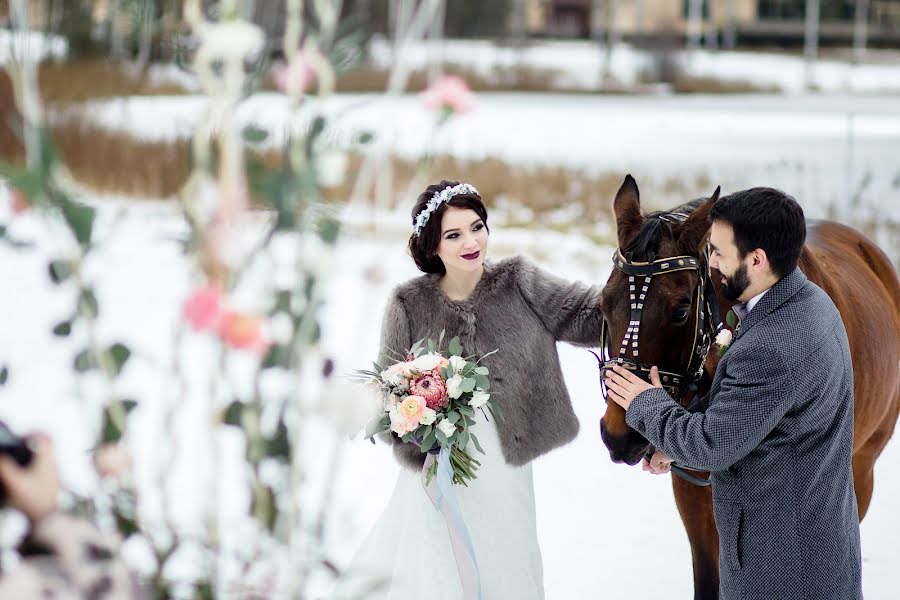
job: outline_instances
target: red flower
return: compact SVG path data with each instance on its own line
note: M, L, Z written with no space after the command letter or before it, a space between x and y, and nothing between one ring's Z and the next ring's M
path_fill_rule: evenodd
M423 397L425 399L427 407L436 410L440 410L446 407L449 401L445 384L442 378L433 372L423 375L414 381L410 387L410 394Z

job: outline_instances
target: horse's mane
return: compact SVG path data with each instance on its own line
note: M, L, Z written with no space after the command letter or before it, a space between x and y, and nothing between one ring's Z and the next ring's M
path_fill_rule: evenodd
M674 237L672 229L672 222L663 218L675 214L689 215L701 205L706 199L699 198L666 211L658 211L645 215L645 220L636 236L623 250L623 254L631 260L636 261L652 261L656 259L661 241L664 233L668 233L669 237Z

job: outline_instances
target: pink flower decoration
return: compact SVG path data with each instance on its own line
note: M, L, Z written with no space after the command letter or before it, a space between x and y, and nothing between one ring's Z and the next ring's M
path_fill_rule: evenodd
M447 406L449 399L443 379L437 373L432 372L424 375L415 380L410 387L410 393L424 398L427 407L433 410L440 410Z
M195 291L185 303L183 309L184 317L196 331L215 329L219 326L223 316L223 309L220 289L211 283Z
M474 104L474 95L461 77L452 75L445 75L436 81L423 93L422 98L426 107L432 109L443 109L455 113L465 112L471 110Z
M268 348L268 344L264 339L262 333L262 319L257 316L230 311L226 311L222 316L218 329L219 335L223 341L234 348L251 350L263 354Z
M284 93L293 96L300 96L306 91L311 88L317 77L316 72L311 62L306 56L303 51L299 51L289 63L279 65L273 68L273 74L276 87Z
M14 188L10 190L11 208L12 215L21 215L30 209L30 205L23 192Z

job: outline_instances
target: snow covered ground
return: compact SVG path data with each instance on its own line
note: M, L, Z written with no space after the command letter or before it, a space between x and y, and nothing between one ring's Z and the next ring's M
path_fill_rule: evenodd
M605 49L599 44L587 41L532 41L520 47L477 40L441 40L419 42L405 45L398 56L416 68L443 62L465 67L486 78L503 78L503 73L519 68L540 69L552 75L556 86L562 89L594 90L603 88L602 75ZM735 83L749 83L761 89L773 88L792 94L801 93L805 88L807 78L806 65L801 55L765 52L731 51L702 49L687 51L673 48L660 51L676 64L683 75L700 78L712 78ZM881 64L865 63L855 65L847 61L820 59L808 77L814 88L822 92L881 93L900 91L900 71L897 60ZM656 57L652 53L624 43L615 46L609 58L608 74L613 83L627 87L633 86L653 73ZM394 54L391 46L386 40L375 38L370 45L370 53L375 64L383 68L392 64Z
M653 477L635 468L611 464L596 427L604 407L599 395L595 359L584 350L560 346L564 374L583 428L575 442L538 460L535 465L539 531L545 567L546 588L550 599L639 597L644 598L689 598L692 587L689 548L674 506L667 476ZM140 484L152 489L156 482L150 468L159 449L162 406L173 398L183 401L167 370L171 355L171 338L183 299L191 288L189 270L176 241L184 228L170 204L134 203L103 200L97 234L104 244L88 274L98 279L98 297L106 315L100 336L107 341L122 339L132 346L136 355L123 373L122 390L142 400L132 420L134 446L146 466L136 474ZM89 465L91 409L80 400L68 366L78 345L55 341L49 329L70 310L71 289L50 285L43 265L66 249L55 232L32 214L16 220L10 233L36 241L36 247L20 254L0 245L0 281L7 282L0 312L0 361L10 363L10 382L0 389L0 417L21 430L39 428L54 434L67 482L77 489L90 489L93 481ZM374 215L358 211L348 215L349 228L338 251L324 314L323 354L336 358L338 374L365 366L376 353L381 312L391 287L417 273L403 248L408 226L400 213ZM386 447L356 441L342 443L343 462L326 539L336 563L346 564L387 501L398 469ZM887 600L895 596L900 520L892 497L900 492L900 443L893 439L877 466L875 495L869 515L862 526L865 594L869 600ZM587 239L550 231L506 229L496 222L491 241L494 258L523 251L560 276L592 282L606 281L610 248L595 246ZM209 483L209 474L193 470L204 443L195 427L203 425L203 412L186 403L184 410L193 413L179 427L179 458L174 488L179 496L179 521L189 527L198 521L197 497ZM204 370L210 362L209 347L197 340L186 349L192 366ZM236 466L224 464L226 490L232 484ZM237 458L241 448L231 441L225 455ZM328 465L320 447L316 461ZM375 220L379 225L373 232L366 226ZM315 435L329 439L325 427ZM232 509L241 502L234 498L228 502Z
M900 103L892 96L635 96L579 96L552 94L479 94L474 111L456 116L441 128L435 128L435 117L414 94L390 99L368 94L335 96L319 108L330 117L328 134L338 147L346 147L362 132L372 132L384 151L413 161L427 152L471 161L498 159L520 168L559 167L578 174L623 176L631 172L637 179L645 206L660 210L709 193L719 184L723 194L759 185L778 187L795 196L811 218L833 217L850 224L875 223L877 229L868 233L897 261L900 249L896 233L900 214ZM133 97L91 103L83 108L82 118L107 129L125 131L147 140L187 138L207 106L201 97ZM270 132L269 144L282 144L290 122L288 101L279 94L258 94L239 106L239 121L252 123ZM466 179L466 172L435 175ZM517 198L503 198L514 205Z

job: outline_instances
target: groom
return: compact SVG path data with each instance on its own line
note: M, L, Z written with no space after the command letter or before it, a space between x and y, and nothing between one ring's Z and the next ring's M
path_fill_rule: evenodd
M806 233L803 211L792 197L771 188L754 188L719 199L710 212L710 266L721 272L724 296L740 302L734 309L741 318L734 339L723 355L701 412L688 413L662 389L655 366L650 385L619 366L606 377L610 398L625 409L628 424L661 450L645 468L655 473L667 471L670 461L711 472L714 514L720 540L720 598L847 600L862 599L859 528L851 461L853 442L853 374L846 332L837 309L824 291L809 281L797 267Z

